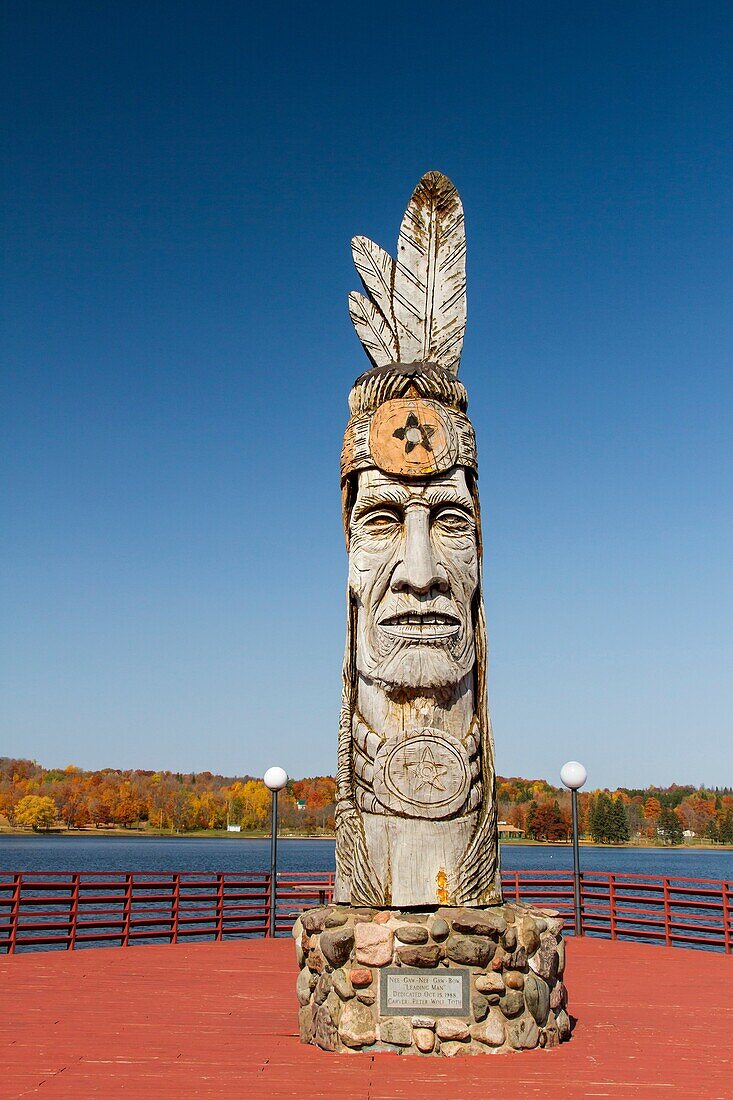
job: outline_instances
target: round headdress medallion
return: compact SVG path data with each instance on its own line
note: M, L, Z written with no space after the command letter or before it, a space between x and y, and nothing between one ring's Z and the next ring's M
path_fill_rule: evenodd
M401 398L388 401L379 407L372 418L369 434L369 447L374 464L387 474L404 477L422 477L444 472L456 464L458 453L458 438L450 413L438 403L428 399L414 398Z

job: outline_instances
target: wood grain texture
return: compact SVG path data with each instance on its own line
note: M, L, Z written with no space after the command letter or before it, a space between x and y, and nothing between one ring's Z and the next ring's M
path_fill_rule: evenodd
M460 198L453 183L440 172L429 172L422 177L411 198L400 228L396 261L378 245L363 236L355 237L351 244L354 263L368 296L369 308L360 296L349 295L350 315L367 354L374 365L385 365L389 362L433 362L454 373L458 372L466 324L466 245L463 210Z

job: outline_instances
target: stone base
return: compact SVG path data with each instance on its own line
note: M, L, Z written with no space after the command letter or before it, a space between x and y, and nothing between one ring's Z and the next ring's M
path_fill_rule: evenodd
M333 905L304 911L293 928L300 971L297 981L301 1041L335 1052L386 1051L403 1054L452 1056L554 1047L571 1035L563 977L565 947L561 934L562 922L556 911L511 903L487 908L441 908L427 912L367 909Z

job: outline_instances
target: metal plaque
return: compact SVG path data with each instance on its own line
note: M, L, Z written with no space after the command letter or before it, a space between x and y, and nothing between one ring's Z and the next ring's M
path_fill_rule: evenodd
M401 1015L465 1016L470 1014L470 975L468 970L448 969L423 969L406 967L380 969L380 1014L384 1016Z

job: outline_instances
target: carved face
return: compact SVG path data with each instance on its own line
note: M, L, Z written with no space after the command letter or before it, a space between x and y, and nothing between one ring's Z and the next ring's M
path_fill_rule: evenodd
M357 493L350 520L349 586L358 608L356 664L360 673L390 689L409 689L416 694L457 684L476 663L471 606L478 584L479 569L476 524L472 498L462 469L456 468L448 473L410 484L371 468L360 473Z

